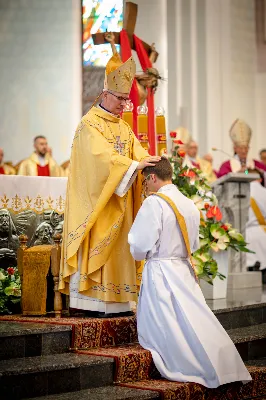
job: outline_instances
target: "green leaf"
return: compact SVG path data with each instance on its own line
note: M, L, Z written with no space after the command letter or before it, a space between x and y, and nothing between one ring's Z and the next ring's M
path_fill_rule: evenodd
M214 252L218 252L220 250L219 247L216 242L212 242L210 246L211 248Z
M0 273L0 281L6 280L7 276L8 275L5 275L1 270Z
M201 238L201 235L200 238L200 248L201 248L209 244L210 242L211 241L207 238Z
M199 259L195 257L193 257L193 262L196 274L199 275L203 272L204 266L203 262Z
M235 229L232 229L228 231L229 236L238 241L239 242L243 241L244 243L244 238L242 234Z
M210 228L211 235L216 239L224 238L224 240L225 242L227 237L229 242L230 241L225 230L221 228L219 224L212 224Z
M199 253L193 255L195 256L195 257L204 263L210 260L211 258L210 254L206 251L206 252L199 251Z

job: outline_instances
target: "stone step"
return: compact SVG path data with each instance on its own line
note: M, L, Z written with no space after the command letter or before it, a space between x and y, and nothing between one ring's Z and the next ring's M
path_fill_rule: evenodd
M1 399L9 400L16 400L24 398L28 398L75 391L91 388L108 386L113 383L113 369L114 361L112 358L98 357L69 353L58 354L34 357L12 359L0 361L0 383L1 391L0 395Z
M259 303L255 304L229 308L212 310L220 322L226 330L239 328L266 323L266 303Z
M227 331L229 335L235 344L241 356L244 361L260 359L266 357L266 323L256 325L239 328L233 329Z
M71 335L72 329L71 325L56 325L41 323L6 322L2 321L0 323L0 360L15 358L30 357L68 352L71 345Z
M160 399L160 395L158 392L146 390L128 388L124 387L114 386L109 386L105 387L95 388L83 390L77 392L73 392L54 395L38 397L30 400L85 400L102 400L106 399L111 400L151 400Z

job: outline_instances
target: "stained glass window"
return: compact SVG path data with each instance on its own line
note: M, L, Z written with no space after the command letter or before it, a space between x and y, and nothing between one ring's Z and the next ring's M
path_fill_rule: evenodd
M87 65L100 66L106 66L108 59L112 56L112 52L110 44L104 44L95 46L93 45L92 34L100 32L111 31L121 31L123 22L123 0L82 0L82 10L83 32L83 63L86 67ZM117 46L118 52L120 47L118 44Z

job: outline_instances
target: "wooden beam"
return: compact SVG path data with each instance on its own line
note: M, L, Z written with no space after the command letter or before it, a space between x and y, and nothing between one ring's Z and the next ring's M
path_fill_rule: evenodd
M110 43L106 41L104 37L104 33L97 33L92 35L94 45L98 45L106 43ZM151 52L151 46L145 42L143 40L142 42L143 46L146 51L149 56ZM128 34L128 36L130 44L131 49L136 50L133 41L133 35ZM115 44L120 44L120 32L113 32L115 36ZM155 63L157 59L159 54L156 51L155 58Z
M124 15L123 28L127 31L129 35L133 35L135 31L136 21L137 21L138 5L134 3L130 2L126 2L125 12Z

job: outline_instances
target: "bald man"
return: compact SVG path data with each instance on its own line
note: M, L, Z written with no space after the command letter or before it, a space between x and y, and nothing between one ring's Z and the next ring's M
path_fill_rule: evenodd
M16 173L15 169L11 166L7 164L4 163L4 152L2 148L0 148L0 174L5 175L15 175Z
M191 166L195 167L201 170L205 176L209 183L211 183L216 180L216 175L212 167L210 160L203 159L198 157L198 144L192 139L187 143L186 150L187 165L191 164Z

